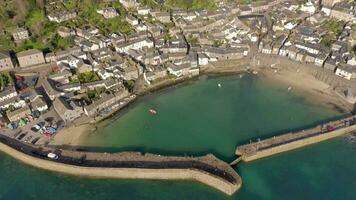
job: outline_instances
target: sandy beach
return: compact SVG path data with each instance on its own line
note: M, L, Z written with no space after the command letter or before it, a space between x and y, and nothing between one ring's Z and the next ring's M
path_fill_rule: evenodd
M84 125L74 126L65 128L56 134L52 140L51 139L50 145L67 145L76 146L81 145L83 141L89 134L93 132L94 126L95 125L85 124Z
M353 108L353 105L342 98L341 98L331 86L315 78L313 74L314 72L322 69L315 66L309 66L294 62L284 59L278 59L278 64L273 65L273 69L270 65L261 66L259 71L260 73L259 75L264 77L279 84L285 85L286 89L296 92L301 95L306 96L312 103L314 99L318 103L322 103L323 105L331 107L338 110L340 112L352 112ZM268 63L268 61L263 60L263 63Z

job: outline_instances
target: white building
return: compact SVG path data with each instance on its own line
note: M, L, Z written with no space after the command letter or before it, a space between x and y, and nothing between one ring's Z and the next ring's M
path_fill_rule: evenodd
M98 10L97 9L97 13L101 14L101 16L102 14L104 18L108 19L116 17L119 15L115 8L111 7L109 7L104 9Z
M198 65L201 66L207 65L209 62L209 58L206 54L202 53L199 53L198 56Z
M350 80L356 78L356 67L354 66L352 66L347 64L343 64L343 65L338 66L336 70L335 74L346 79Z
M17 96L18 95L14 87L12 86L13 87L8 87L4 89L4 90L0 92L0 102L2 102L6 100Z
M150 8L146 7L139 7L137 10L139 15L148 15L150 11Z
M309 0L307 3L302 5L300 8L301 11L311 14L314 14L316 10L316 8Z
M147 48L152 48L153 46L153 41L147 38L143 38L145 39L140 39L134 40L128 43L123 43L115 47L116 51L123 53L123 52L126 53L131 49L135 50L139 50L146 47Z

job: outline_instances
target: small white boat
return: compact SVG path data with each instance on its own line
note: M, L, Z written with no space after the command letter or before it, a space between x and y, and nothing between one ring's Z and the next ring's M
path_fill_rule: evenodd
M220 88L223 86L219 83L218 86Z
M157 111L153 109L150 109L149 111L151 114L156 115L157 113Z
M291 85L289 88L288 86L288 91L291 91L292 89Z

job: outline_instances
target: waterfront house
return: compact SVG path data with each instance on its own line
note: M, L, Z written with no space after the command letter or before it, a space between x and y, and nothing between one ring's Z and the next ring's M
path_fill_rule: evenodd
M315 44L305 43L297 41L295 44L295 46L299 49L304 50L312 54L317 54L321 51L321 47L320 46Z
M45 63L45 60L42 51L40 51L36 49L31 49L29 50L23 51L16 54L20 67L26 67L43 64Z
M278 55L283 56L288 56L288 51L287 53L288 46L285 46L285 45L281 47L279 51Z
M53 102L53 106L55 110L64 122L74 122L72 121L78 118L83 114L83 111L82 107L78 106L75 102L63 97L58 97L60 98L56 98Z
M319 54L315 56L315 65L318 66L322 67L324 64L329 55L329 53L322 52L320 53Z
M316 57L316 56L317 55L306 52L305 54L305 58L304 59L306 63L315 63Z
M294 45L292 46L290 46L287 50L287 54L289 59L295 60L297 56L298 50Z
M171 63L169 63L167 67L168 72L173 75L177 77L181 77L193 75L198 75L199 73L199 68L192 68L190 63L186 63L181 65L175 65Z
M339 64L337 67L336 71L335 72L336 75L344 78L348 80L355 79L356 77L356 66L352 66L347 64L342 63L344 64Z
M308 52L307 52L303 50L299 50L296 55L296 56L294 60L297 61L301 62L305 61L305 58Z
M234 59L238 59L242 58L248 54L249 49L244 47L238 48L231 48L213 47L202 47L200 52L198 53L205 53L210 59L211 60L223 60Z
M204 53L198 53L198 65L201 66L207 65L209 62L209 57Z
M10 70L14 68L11 57L10 56L8 52L0 52L0 71L6 70Z
M328 70L332 70L330 71L334 72L336 68L336 60L329 57L330 58L327 58L324 64L324 68Z
M158 79L162 79L166 77L167 75L167 69L162 66L155 66L153 71L149 71L144 73L144 78L147 84L150 84Z
M94 116L100 112L101 110L110 108L110 106L114 104L119 102L122 99L128 96L129 94L127 90L123 89L119 92L114 94L111 94L103 93L99 99L95 101L91 104L87 106L84 106L84 113L88 116Z

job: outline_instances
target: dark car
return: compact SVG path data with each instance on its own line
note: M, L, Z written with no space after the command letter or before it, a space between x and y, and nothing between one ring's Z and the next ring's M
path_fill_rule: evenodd
M51 122L55 119L52 117L48 117L44 119L46 120L45 121L50 123Z

